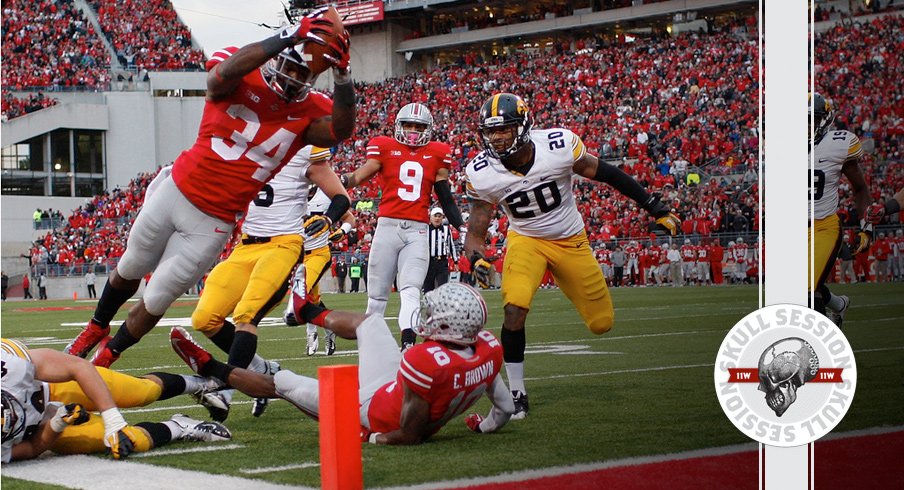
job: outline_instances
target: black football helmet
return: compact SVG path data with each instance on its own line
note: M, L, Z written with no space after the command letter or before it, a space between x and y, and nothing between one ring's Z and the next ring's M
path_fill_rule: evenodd
M2 441L4 444L8 441L13 439L24 431L26 419L24 407L12 394L5 390L2 390Z
M261 68L261 72L269 87L280 97L288 102L300 102L306 98L318 76L312 72L305 60L308 55L304 51L304 43L286 48L264 64Z
M530 131L532 127L532 120L528 106L521 97L508 93L500 93L492 96L484 103L480 111L478 128L480 133L484 149L490 156L501 159L510 156L519 150L530 141ZM511 144L503 150L496 150L490 141L489 134L491 128L498 128L511 125L516 128L516 133Z
M835 116L832 103L821 94L815 92L810 95L809 106L810 114L807 115L812 117L813 125L811 137L815 144L819 143L823 137L829 130L834 122Z

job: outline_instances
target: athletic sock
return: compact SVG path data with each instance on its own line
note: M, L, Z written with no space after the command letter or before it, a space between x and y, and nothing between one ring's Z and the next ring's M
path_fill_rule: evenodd
M101 327L107 327L122 305L136 293L137 287L134 289L117 289L113 287L108 279L103 290L94 313L92 320Z
M161 394L156 401L164 400L187 393L193 392L198 390L188 390L186 376L178 375L162 372L153 372L148 374L158 377L163 382ZM198 383L198 388L200 388L200 383Z
M232 345L233 344L236 331L234 323L224 320L220 330L208 338L225 353L229 353Z
M505 365L506 372L509 383L509 388L513 391L521 391L522 393L526 393L526 389L524 383L524 362L506 362Z
M162 423L150 422L143 422L134 425L143 429L149 434L152 443L152 447L159 447L181 437L182 429L175 422L167 421Z
M139 342L140 339L133 337L128 330L125 321L114 336L109 342L107 346L114 354L118 355L130 347Z
M503 327L501 334L501 341L503 348L505 365L510 389L514 391L526 392L524 384L524 354L526 346L526 337L524 328L513 332Z
M211 359L200 369L198 374L205 377L213 377L219 380L225 384L228 384L228 380L229 374L236 368L234 367L223 363L215 359Z
M844 302L841 297L834 294L830 292L829 295L829 300L825 302L827 308L835 312L841 311L845 307Z
M247 331L237 331L231 348L229 352L228 363L233 366L244 368L248 367L256 352L257 340L257 335Z

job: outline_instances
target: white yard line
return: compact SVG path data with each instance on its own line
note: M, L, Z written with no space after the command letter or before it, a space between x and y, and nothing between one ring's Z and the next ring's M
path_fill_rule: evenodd
M636 373L660 371L678 369L682 369L706 367L712 367L712 364L694 364L690 365L678 365L657 367L633 369L607 371L592 373L576 373L557 375L538 377L525 378L524 381L532 381L558 379L572 378L607 375Z
M51 456L32 461L27 461L3 465L3 475L24 480L86 490L121 490L125 484L130 490L152 490L180 488L189 489L214 488L218 490L245 490L251 488L258 490L283 490L290 488L307 490L312 487L294 487L276 484L260 480L208 473L140 463L132 461L117 461L82 455L72 456Z
M213 444L211 445L198 445L186 448L156 449L146 452L134 454L130 456L130 459L139 458L144 458L170 455L220 451L245 448L246 446L239 444Z
M264 467L240 469L238 471L244 474L254 474L269 473L300 469L315 468L320 466L320 463L308 462L309 463L293 464L280 466Z

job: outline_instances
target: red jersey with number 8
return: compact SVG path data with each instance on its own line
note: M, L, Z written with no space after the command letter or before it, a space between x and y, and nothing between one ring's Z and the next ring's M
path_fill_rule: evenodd
M173 166L173 178L177 186L187 199L204 212L228 222L234 222L240 217L265 183L269 181L305 145L301 137L313 120L332 114L332 101L326 96L313 90L303 102L285 102L269 88L260 71L256 69L245 76L231 94L215 101L207 100L201 121L198 137L194 145L179 155ZM208 72L239 49L229 47L215 52L206 65Z
M432 188L438 171L442 168L450 169L452 161L451 148L448 144L434 141L419 147L407 146L390 137L381 136L373 139L367 144L367 159L375 159L381 162L381 169L378 174L382 194L377 216L428 222Z
M474 354L469 357L463 357L440 343L428 340L407 350L403 355L396 381L386 384L375 392L368 410L368 417L371 432L385 433L399 429L405 385L430 404L431 435L439 431L443 425L472 406L491 386L503 365L503 353L501 345L491 332L483 330L478 333L478 341L473 345Z

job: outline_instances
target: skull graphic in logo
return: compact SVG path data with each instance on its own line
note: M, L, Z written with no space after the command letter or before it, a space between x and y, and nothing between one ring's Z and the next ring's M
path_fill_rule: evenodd
M759 360L759 378L760 382L758 389L766 393L765 399L769 407L780 417L796 401L798 388L814 378L819 368L819 360L813 347L803 339L792 337L775 342L762 353Z

